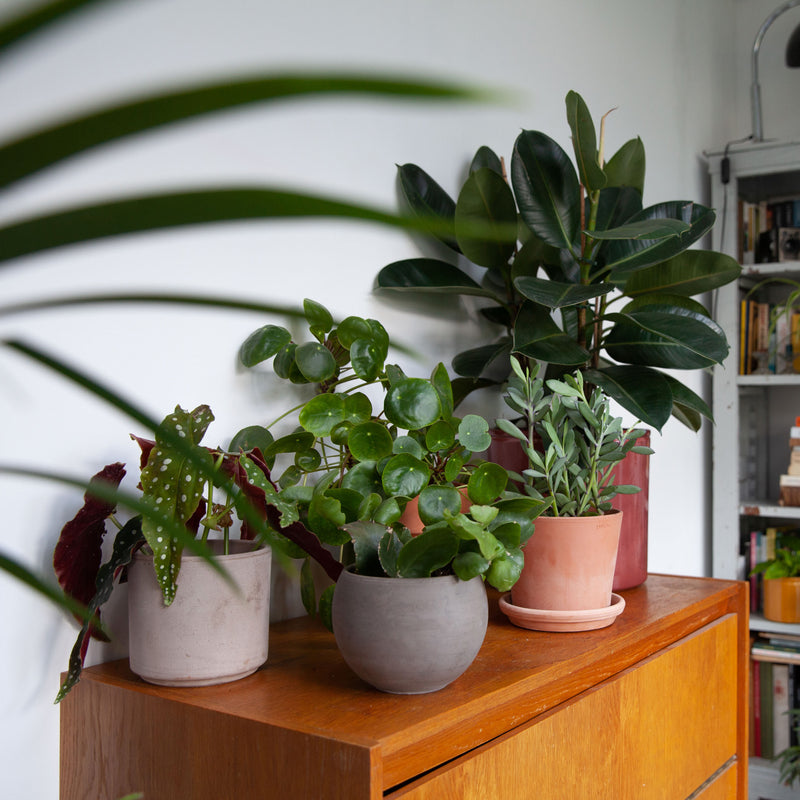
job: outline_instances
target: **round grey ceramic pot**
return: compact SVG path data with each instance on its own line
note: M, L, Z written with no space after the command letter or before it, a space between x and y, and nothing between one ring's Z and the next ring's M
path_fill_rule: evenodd
M473 662L484 640L488 619L488 605L485 587L480 577L464 582L453 576L412 579L362 576L345 569L337 580L332 609L334 634L341 654L354 672L371 686L386 692L401 694L419 694L439 690L458 678Z
M128 580L129 652L131 670L150 683L171 686L201 686L229 682L250 675L267 660L268 652L271 550L267 548L255 549L253 541L232 540L229 555L219 555L222 542L210 541L209 546L236 585L227 581L202 558L188 553L183 554L175 599L169 607L164 606L161 591L155 577L152 554L137 552L130 567Z

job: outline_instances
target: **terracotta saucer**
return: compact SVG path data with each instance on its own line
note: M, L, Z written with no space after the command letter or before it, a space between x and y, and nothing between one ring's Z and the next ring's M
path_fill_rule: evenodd
M618 594L612 593L610 606L597 609L572 611L538 609L533 609L513 605L510 601L511 593L505 593L499 600L500 609L510 620L513 624L526 629L542 631L564 632L592 630L610 626L625 607L625 600Z

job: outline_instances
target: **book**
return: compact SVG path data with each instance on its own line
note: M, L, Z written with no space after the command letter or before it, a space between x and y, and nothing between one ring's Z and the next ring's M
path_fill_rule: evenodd
M751 649L751 658L754 660L767 662L775 664L800 664L800 648L790 648L784 645L775 645L768 642L757 642Z
M772 665L766 662L761 665L760 674L760 699L761 721L760 729L761 757L771 759L775 756L774 745L773 708Z
M752 724L751 728L752 744L752 754L757 757L762 757L761 734L761 701L760 694L761 684L760 675L761 663L757 661L751 661L751 697L752 709L751 714Z
M790 706L789 697L789 664L773 664L772 668L773 672L773 749L776 756L789 747L790 739L790 721L789 712Z

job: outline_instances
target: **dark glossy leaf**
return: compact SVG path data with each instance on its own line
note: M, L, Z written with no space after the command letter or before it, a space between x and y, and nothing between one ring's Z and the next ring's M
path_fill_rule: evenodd
M392 577L398 577L397 572L397 559L403 544L393 531L387 531L380 542L378 552L381 565L387 576Z
M266 325L252 333L241 346L239 352L239 360L246 367L252 367L274 356L291 341L291 334L287 329L280 326Z
M419 291L452 294L472 295L496 299L493 293L483 288L458 267L440 260L428 258L414 258L391 263L379 271L376 281L376 288L395 291Z
M338 340L342 346L348 349L352 346L353 342L359 339L368 339L372 338L372 330L368 321L364 318L353 316L347 316L337 327L336 331Z
M590 353L578 344L575 340L563 332L553 320L547 308L541 305L526 301L517 319L513 351L532 358L554 364L581 365L589 361Z
M362 575L383 576L384 572L379 557L379 547L382 539L386 533L386 526L369 522L352 522L345 527L354 547L355 563L356 572Z
M459 540L455 533L446 528L426 531L410 540L402 549L397 560L398 573L403 577L412 578L429 577L434 571L443 567L450 563L458 551Z
M420 494L418 508L420 518L425 525L444 520L446 511L454 515L461 512L462 496L458 490L453 487L435 485L424 488Z
M642 211L641 195L635 190L629 187L608 187L599 192L599 197L594 231L602 231L620 227L629 220L633 218ZM589 218L588 199L587 200L587 219Z
M309 432L297 432L283 436L272 442L262 451L265 457L273 457L280 453L292 453L308 449L312 447L314 443L314 435Z
M706 317L710 316L708 310L698 301L690 297L663 293L643 294L633 299L622 308L620 314L626 315L632 312L650 308L667 306L677 309L685 309Z
M536 131L523 131L517 139L513 151L511 163L511 175L514 192L522 218L531 230L547 243L558 248L570 248L577 243L580 231L581 213L581 194L577 175L570 159L561 147L547 135Z
M316 491L308 507L308 528L315 533L324 544L336 546L346 544L349 540L349 534L343 529L348 520L342 510L339 500Z
M502 177L504 173L502 161L491 148L482 145L476 152L470 165L469 172L472 173L484 168L490 169Z
M490 462L484 462L475 469L470 477L468 484L468 493L471 501L479 505L487 505L495 501L505 489L508 481L507 471L500 465Z
M710 291L735 280L741 272L741 268L737 261L728 255L712 251L696 250L688 250L658 264L633 272L625 283L625 294L632 297L652 292L665 292L690 297Z
M346 418L345 422L355 425L366 422L370 419L372 411L372 404L368 397L362 392L356 392L356 393L344 395L344 410Z
M664 375L670 385L673 401L673 415L689 428L695 431L699 430L702 416L713 422L713 413L711 409L703 399L682 383L670 375Z
M506 266L516 247L517 208L512 191L504 179L490 168L483 168L470 174L459 195L455 213L455 232L460 247L465 256L480 266L502 268ZM474 233L476 227L486 231L488 235L476 237Z
M491 438L488 424L483 417L473 414L468 414L461 421L458 428L458 440L462 446L472 453L478 453L487 450L491 443Z
M456 430L450 420L439 420L428 428L425 435L425 444L428 451L432 453L448 450L454 445L456 437Z
M401 507L396 498L390 497L379 504L374 513L374 521L382 525L387 526L392 525L399 520L402 515Z
M323 345L317 342L307 342L297 347L294 354L296 365L308 382L316 383L328 380L335 376L337 372L337 365L331 352Z
M528 299L552 309L581 304L591 299L602 296L612 291L614 287L609 284L591 284L587 285L563 283L529 276L515 279L514 284L520 293Z
M386 494L394 496L413 497L417 496L428 483L430 478L430 471L425 463L408 454L404 453L392 457L387 463L382 474L382 485Z
M486 581L492 586L502 592L509 591L518 580L522 570L524 562L524 557L522 551L518 549L511 549L504 556L494 559L491 566L486 574Z
M0 185L6 186L64 158L122 137L214 112L247 104L303 95L326 94L373 94L377 96L393 95L438 98L467 99L477 95L463 88L390 78L325 73L259 75L248 79L228 81L173 90L92 112L22 136L0 148Z
M361 462L350 468L342 479L342 486L357 492L363 497L367 497L373 493L378 493L382 490L380 477L378 473L374 462Z
M273 443L274 439L273 435L267 428L257 425L252 425L242 429L235 434L228 446L228 451L232 453L247 452L257 448L263 454L266 449Z
M344 396L339 394L322 394L314 397L305 404L299 413L298 420L304 429L317 437L329 436L335 426L346 420L345 401Z
M605 170L609 187L632 187L641 196L644 190L645 170L646 163L644 146L642 140L638 137L627 142L609 159L605 166Z
M582 371L587 381L598 386L615 401L641 421L660 431L671 414L673 404L670 384L662 373L654 369L640 366L614 365L597 370L589 369Z
M581 183L589 193L602 189L606 185L607 179L605 174L598 161L598 150L596 133L593 121L583 98L577 92L569 91L566 97L567 118L572 134L572 141L576 162Z
M540 268L549 265L561 265L561 251L545 242L537 236L531 233L525 244L521 247L514 259L512 266L512 277L519 277L527 275L536 276Z
M491 364L500 358L504 363L511 351L511 340L506 337L495 343L478 347L458 354L453 360L452 365L455 372L463 377L477 379L481 377Z
M437 391L430 382L420 378L408 378L392 385L385 396L384 409L388 421L397 426L406 430L417 430L431 424L441 417L441 405Z
M490 563L478 552L470 550L458 554L453 562L453 570L460 580L466 581L483 574L489 569Z
M359 461L378 461L392 454L393 439L384 424L374 421L369 421L352 427L348 439L348 446L353 457Z
M382 370L389 349L381 343L372 338L370 339L358 339L351 344L350 352L351 364L356 375L364 381L370 383L376 379Z
M416 165L408 163L397 167L401 191L410 210L421 218L438 220L442 226L437 238L456 252L461 252L455 237L455 229L454 225L456 204L446 191L426 172Z
M650 240L657 241L673 238L689 231L689 225L681 220L673 219L642 219L628 222L618 227L605 230L596 230L586 233L593 238L604 241Z
M729 348L724 332L712 319L693 310L671 306L652 304L626 314L613 315L615 322L613 330L604 342L605 348L611 357L620 362L650 366L679 369L698 369L712 366L723 361L727 355Z
M303 303L304 313L310 329L313 335L321 341L324 335L332 329L333 325L333 318L327 308L312 300L308 299L304 299Z
M451 380L444 365L440 362L434 369L431 375L431 383L434 387L439 397L441 408L441 416L446 420L451 419L454 409L454 400Z
M699 204L688 201L671 201L646 208L630 222L652 219L668 219L677 220L689 225L688 230L680 235L663 240L642 240L610 242L604 253L605 268L610 271L610 277L613 282L625 282L634 271L668 259L687 249L713 227L715 219L714 211Z
M320 466L322 462L322 458L318 450L312 449L296 452L294 459L294 463L297 468L304 472L315 472Z

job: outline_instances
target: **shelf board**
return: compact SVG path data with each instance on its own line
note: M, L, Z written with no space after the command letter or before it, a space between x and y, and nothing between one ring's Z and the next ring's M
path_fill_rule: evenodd
M738 375L736 381L738 386L800 386L800 374L792 373L790 374L756 374Z
M796 788L791 788L781 784L778 779L779 771L777 762L772 761L761 758L749 758L749 795L756 798L767 797L771 800L796 800L798 793Z
M770 620L764 618L762 614L757 612L751 612L750 617L750 630L778 634L783 633L800 634L800 624L781 623Z
M762 279L775 276L779 277L781 276L795 274L800 272L800 260L786 260L788 261L757 263L743 265L740 280L749 278L758 279Z
M789 519L800 519L800 506L782 506L772 501L764 500L751 499L740 501L739 508L739 514L743 516L751 516L774 517Z

